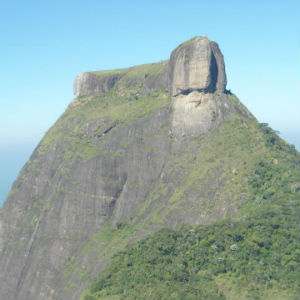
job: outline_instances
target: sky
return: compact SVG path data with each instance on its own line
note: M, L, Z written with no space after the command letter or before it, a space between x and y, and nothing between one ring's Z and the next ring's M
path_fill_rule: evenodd
M73 99L73 81L78 72L119 68L168 59L172 50L181 43L197 35L204 35L218 43L225 58L226 70L228 83L227 88L237 95L260 122L269 123L272 128L280 132L281 136L299 150L300 72L300 51L299 0L253 0L249 1L233 0L188 0L116 1L89 0L7 1L0 0L0 106L0 205L5 199L14 180L47 130L51 127Z

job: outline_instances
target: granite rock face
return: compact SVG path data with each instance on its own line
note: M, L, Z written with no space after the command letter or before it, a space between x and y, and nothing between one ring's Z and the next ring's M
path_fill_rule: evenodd
M74 84L73 91L76 96L84 96L104 93L110 90L115 86L127 89L139 87L143 89L143 92L149 93L156 89L162 89L167 90L168 86L167 69L168 61L163 61L158 63L148 64L143 65L109 72L102 71L96 72L85 72L79 73L75 79Z
M226 84L226 78L224 60L217 44L204 37L197 37L180 45L172 52L168 67L169 91L172 97L172 128L173 134L177 137L188 136L192 136L196 137L200 134L205 134L221 125L227 115L231 110L230 105L224 95Z
M212 92L216 90L220 92L225 92L226 82L225 66L223 56L218 46L215 42L211 41L205 37L197 37L179 46L172 52L169 64L168 76L169 78L169 89L172 96L175 96L181 93L187 93L193 90Z
M111 89L122 76L123 75L116 74L108 76L100 77L90 72L83 72L78 74L74 82L74 87L73 91L75 95L79 96L86 95L97 94L101 93L106 92Z
M226 117L232 110L232 106L229 102L225 94L217 95L210 93L206 93L195 91L193 91L186 95L180 94L172 99L172 121L171 126L174 136L179 137L187 136L194 137L210 132L214 128L216 128L222 124Z
M217 43L214 42L203 36L198 36L180 45L172 52L169 60L159 63L146 65L124 69L120 69L115 72L91 72L79 73L74 82L74 95L81 96L99 94L107 92L114 87L121 88L130 89L134 87L142 87L143 92L149 93L156 89L160 89L167 90L173 99L172 106L172 119L171 126L173 133L176 137L185 136L195 136L206 133L220 125L226 116L220 107L229 107L226 98L221 95L225 92L226 84L226 77L224 59ZM149 66L155 67L155 71L150 71ZM215 90L219 93L214 95Z
M226 79L222 54L216 44L205 38L195 38L174 50L169 61L135 67L118 71L80 73L75 80L74 93L79 96L44 137L16 180L0 214L0 299L22 300L27 299L79 299L82 292L109 260L115 245L109 241L118 233L114 228L121 222L132 220L138 231L128 238L133 239L157 230L164 226L176 226L182 223L209 223L222 217L236 214L239 206L232 203L232 195L225 188L227 180L226 169L223 165L207 170L185 183L187 177L202 170L200 161L198 166L192 158L198 155L199 148L206 144L191 138L206 134L221 126L228 116L236 114L245 119L253 118L239 102L235 102L225 93ZM97 236L104 226L109 227L111 236L97 240ZM208 213L207 209L211 206L210 200L214 205L214 210Z
M169 153L170 143L160 132L169 122L169 107L158 110L152 117L135 121L129 124L117 124L106 120L89 120L84 127L90 141L98 149L95 155L82 157L81 146L70 151L67 159L63 157L69 142L68 138L53 141L52 145L47 146L43 143L36 149L13 186L12 191L3 208L3 213L0 219L1 240L0 251L0 299L61 299L80 299L79 289L70 293L63 290L69 279L64 277L63 268L76 255L77 251L95 235L110 218L113 224L134 216L140 199L145 199L151 190L154 180L159 178L163 166ZM80 124L80 115L76 119L67 123L69 135L74 137L72 126ZM104 265L94 262L98 272ZM153 136L152 140L144 140L142 136ZM99 125L104 128L100 133L96 132ZM153 148L161 151L147 151ZM100 246L97 251L102 251ZM83 261L82 266L87 264Z
M169 61L164 61L163 64L169 66L158 73L151 74L147 73L147 69L139 74L139 79L143 81L145 91L161 88L169 90L172 97L182 93L186 94L194 90L213 93L213 91L224 92L226 87L226 77L224 59L217 43L214 42L205 37L196 37L177 47L172 53ZM78 96L97 94L106 92L122 81L123 76L127 77L127 88L136 85L136 78L129 78L132 76L126 76L136 69L133 67L131 68L118 70L117 74L101 74L101 72L91 72L79 73L74 82L74 94Z

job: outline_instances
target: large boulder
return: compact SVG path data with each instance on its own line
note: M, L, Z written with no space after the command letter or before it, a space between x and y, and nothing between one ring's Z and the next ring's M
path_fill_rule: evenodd
M170 58L168 70L169 84L169 89L172 96L175 96L179 94L186 94L195 90L207 92L213 92L217 90L224 93L226 85L226 79L225 66L223 56L216 42L211 41L206 37L196 37L178 46L172 53Z

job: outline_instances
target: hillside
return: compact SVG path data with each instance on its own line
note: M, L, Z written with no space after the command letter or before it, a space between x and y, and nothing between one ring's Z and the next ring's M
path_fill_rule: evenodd
M165 273L160 280L138 282L131 276L121 283L127 271L126 264L129 259L133 270L140 269L139 277L156 278L159 270L140 254L149 252L156 261L178 273L178 262L183 263L178 251L190 262L182 268L186 274L191 266L198 280L207 275L210 283L200 297L196 288L190 299L205 298L213 290L220 299L252 295L253 276L260 273L260 266L250 267L261 261L263 266L274 267L274 280L266 277L256 292L257 297L276 294L280 289L287 299L294 299L299 281L296 271L299 262L297 248L299 223L299 153L291 146L278 137L267 124L260 124L235 95L226 90L226 78L224 60L217 44L204 37L198 37L178 46L172 53L169 61L117 70L80 73L74 82L74 91L77 97L44 137L20 173L1 211L0 223L0 299L78 299L84 294L86 298L117 297L128 299L139 296L149 300L149 283L157 290L156 299L168 299L170 288L178 285L178 292L173 298L180 299L189 285L179 283L180 279L169 277L170 287L166 287ZM156 251L158 243L174 245L167 257ZM190 224L200 245L196 250L189 237L191 228L181 224ZM233 264L229 261L231 250L227 247L237 243L237 257ZM214 244L226 263L216 266ZM191 259L191 252L198 256L207 255L207 262ZM231 226L243 238L236 242L235 235L230 233ZM138 289L144 289L145 295L136 294ZM245 256L249 256L249 266L245 262ZM249 268L255 272L247 277ZM121 279L111 282L111 276ZM188 282L194 280L189 272ZM124 291L124 285L131 287Z
M265 211L254 218L238 221L225 220L216 222L212 225L198 225L194 227L186 225L177 230L169 229L163 229L152 236L128 247L114 257L112 262L101 274L82 298L87 300L104 299L231 299L298 299L299 293L299 214L292 209L285 207L284 212Z

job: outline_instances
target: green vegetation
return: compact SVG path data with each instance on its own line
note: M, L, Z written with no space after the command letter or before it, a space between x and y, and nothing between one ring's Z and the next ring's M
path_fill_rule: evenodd
M177 53L180 48L181 50L181 48L189 45L193 43L197 37L197 36L194 37L180 44L174 51Z
M83 297L84 300L103 299L298 299L300 279L300 254L299 207L296 209L287 207L280 212L270 211L262 211L255 217L238 222L227 220L207 226L200 225L193 227L186 225L177 230L169 229L164 229L141 241L129 246L124 250L115 255L109 266L100 275Z
M193 139L184 140L185 147L182 152L177 153L168 159L170 163L163 170L169 180L160 180L153 188L146 199L141 204L136 214L149 230L154 227L158 228L167 223L169 218L181 214L182 210L193 219L193 212L197 213L201 212L201 217L204 222L212 222L219 218L237 217L241 219L245 216L254 215L264 207L271 207L275 209L284 200L292 205L299 200L299 194L295 191L299 189L300 173L300 165L299 156L293 147L276 136L278 147L267 144L268 135L263 132L254 118L245 118L233 113L220 128L206 136ZM263 163L273 175L272 179L259 173L265 172L259 166ZM186 195L194 196L196 200L188 202ZM167 206L165 201L159 201L159 199L167 199ZM151 214L147 212L151 206ZM153 203L157 203L154 207Z
M132 67L128 68L112 70L97 71L91 72L93 73L100 77L104 77L114 75L123 75L128 78L137 77L143 75L157 75L162 74L167 71L168 64L168 60L166 60L161 62L149 64L145 64Z
M170 98L166 92L158 90L154 91L150 94L142 94L137 97L138 89L124 92L121 98L119 89L114 89L107 93L100 94L100 95L80 97L74 101L63 115L47 133L43 139L38 150L40 155L45 154L57 144L64 148L61 154L64 161L71 163L78 157L85 159L90 159L97 156L122 157L125 154L121 151L116 152L106 151L99 146L99 139L95 138L111 126L113 131L114 127L124 125L134 121L150 117L157 109L166 105L170 102ZM91 131L88 127L89 125L94 126ZM101 143L102 147L105 145Z
M127 245L134 234L136 230L136 228L125 223L120 222L116 224L116 228L112 229L109 219L97 234L91 237L89 241L84 243L78 250L75 256L69 259L62 269L63 276L68 280L62 291L70 291L78 287L73 277L75 277L80 281L82 285L87 282L90 284L93 280L88 272L98 265L94 263L96 262L100 264L110 259L112 255ZM88 256L90 259L87 265L86 258ZM82 266L82 261L85 261L85 267Z

